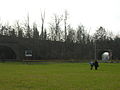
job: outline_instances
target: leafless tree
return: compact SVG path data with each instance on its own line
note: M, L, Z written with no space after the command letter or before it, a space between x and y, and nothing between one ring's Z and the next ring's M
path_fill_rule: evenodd
M35 23L33 23L33 38L38 39L39 37L39 32L37 28L37 24Z
M55 14L54 15L52 24L51 22L50 25L51 34L55 36L51 36L53 40L53 37L55 41L60 41L61 39L61 29L60 24L63 19L63 18L62 14L61 16L59 16Z
M66 9L65 11L64 15L65 13L64 20L64 28L65 38L65 42L67 39L67 25L68 13Z
M76 33L74 29L69 25L68 28L69 29L67 37L67 42L76 42L76 39L75 36L76 38L75 33Z
M27 16L27 19L25 23L26 34L26 38L31 38L32 36L32 31L30 27L30 26L29 22L30 24L29 17L29 13Z
M41 19L42 23L41 30L41 40L45 39L44 38L44 28L45 16L45 10L43 14L41 11Z
M105 40L107 37L107 33L105 29L106 28L101 27L100 26L98 30L96 30L96 32L94 34L94 38L97 40Z
M20 24L19 20L17 20L14 26L14 30L15 29L17 33L17 37L22 38L24 34L22 27Z

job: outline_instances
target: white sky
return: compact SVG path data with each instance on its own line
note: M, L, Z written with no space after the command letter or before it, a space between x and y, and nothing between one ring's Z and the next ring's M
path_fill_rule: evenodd
M111 31L116 34L116 33L120 33L120 0L0 0L0 14L1 22L6 23L7 21L11 24L14 24L16 20L20 20L21 22L25 21L25 20L29 11L30 21L31 23L35 22L38 24L42 23L41 22L41 11L44 11L44 9L46 13L46 17L45 21L47 27L48 24L51 20L54 14L56 13L60 15L64 13L65 10L67 10L69 14L69 22L73 27L77 28L77 26L81 24L85 26L86 28L92 32L94 32L100 26L102 26L107 29L105 30Z

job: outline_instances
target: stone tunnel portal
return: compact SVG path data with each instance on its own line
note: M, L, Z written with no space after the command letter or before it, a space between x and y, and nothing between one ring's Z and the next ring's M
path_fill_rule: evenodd
M108 49L109 50L100 50L97 54L97 58L98 60L102 60L102 54L106 52L108 52L110 55L110 59L112 56L112 51Z
M13 49L7 46L0 46L0 60L12 60L16 59L16 55L14 51L12 50Z

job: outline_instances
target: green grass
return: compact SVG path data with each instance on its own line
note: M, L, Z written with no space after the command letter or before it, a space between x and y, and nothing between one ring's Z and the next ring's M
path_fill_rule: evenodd
M0 90L120 90L120 63L102 63L100 64L100 68L97 70L90 70L89 64L87 63L46 63L32 64L14 63L10 63L6 62L8 63L0 63Z

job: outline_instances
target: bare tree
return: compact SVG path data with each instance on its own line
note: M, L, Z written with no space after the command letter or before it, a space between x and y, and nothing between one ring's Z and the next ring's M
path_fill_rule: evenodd
M105 29L106 28L101 27L100 26L98 30L96 30L96 32L94 34L94 38L97 40L105 40L107 37L107 33Z
M2 27L1 18L0 21L0 35L2 35Z
M27 21L25 23L26 34L26 38L31 38L32 36L32 30L30 29L29 18L29 13L27 16Z
M39 31L38 31L36 23L34 23L33 26L33 38L38 39L39 37Z
M42 23L41 30L41 40L45 39L44 38L44 28L45 16L45 10L43 14L41 11L41 19Z
M50 31L50 40L54 41L55 39L55 35L54 30L55 32L54 25L50 23L49 29Z
M46 40L47 38L47 32L45 28L43 35L43 40Z
M23 32L22 26L20 25L19 20L17 20L14 26L14 28L17 32L17 37L22 38L24 33Z
M77 42L80 43L84 43L84 44L89 42L90 36L87 31L87 29L86 31L83 25L79 25L77 29Z
M2 34L6 36L9 36L10 35L11 25L10 27L9 22L8 22L3 26L2 27Z
M65 11L64 15L65 13L64 20L64 28L65 38L65 42L67 39L67 25L68 13L66 9Z
M67 42L76 42L75 33L75 31L69 24L68 29L69 30L68 33L67 38Z
M60 24L63 19L61 18L64 16L60 15L62 16L59 16L55 14L53 20L54 20L51 24L50 22L50 26L51 34L55 36L52 36L52 40L54 38L55 41L60 41L61 39L61 29Z

